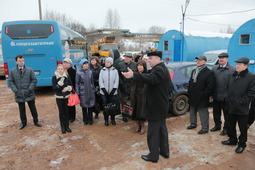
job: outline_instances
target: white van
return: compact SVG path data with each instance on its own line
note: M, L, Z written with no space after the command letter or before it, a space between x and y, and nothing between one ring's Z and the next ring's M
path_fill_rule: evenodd
M227 49L224 49L220 50L215 50L207 51L201 54L201 55L205 55L207 58L207 64L213 65L217 65L218 63L218 55L224 52L225 53L227 53Z

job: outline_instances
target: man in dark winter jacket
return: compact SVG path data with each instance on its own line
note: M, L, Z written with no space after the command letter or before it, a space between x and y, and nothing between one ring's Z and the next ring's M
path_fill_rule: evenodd
M19 129L23 129L27 124L27 120L25 106L25 102L27 102L31 112L33 119L34 124L39 127L43 126L38 122L38 115L35 104L35 97L34 88L37 82L34 72L31 68L27 67L25 67L24 62L24 57L21 55L17 55L15 58L17 65L17 67L12 69L10 72L9 79L9 85L12 90L15 94L15 99L19 106L20 115L21 123Z
M253 100L253 102L251 104L249 112L248 124L248 128L254 123L255 119L255 100Z
M242 57L235 60L236 64L236 70L230 77L228 85L227 98L227 104L229 111L229 117L230 125L228 129L228 133L229 139L225 141L222 141L222 144L227 145L236 145L238 142L238 146L235 151L237 153L241 153L245 150L247 139L247 128L249 113L249 108L250 104L255 98L255 75L248 71L249 58L245 57ZM240 130L240 135L237 139L236 129L236 124L237 122Z
M160 155L166 158L169 158L169 152L168 133L166 125L166 119L168 111L169 105L169 95L172 90L171 87L172 84L170 78L169 72L165 65L161 60L162 56L162 51L155 51L148 54L149 58L149 62L152 68L151 73L140 73L134 72L129 68L127 73L123 72L121 73L127 78L132 78L136 82L145 83L144 90L145 102L146 114L146 118L148 121L148 126L147 141L150 153L147 155L143 155L140 157L146 161L150 161L156 163L158 160Z
M187 127L187 129L193 129L197 127L197 112L199 112L200 120L201 120L202 128L198 133L199 134L203 134L208 132L209 128L209 114L208 110L209 102L209 97L212 95L214 86L214 77L213 73L206 65L207 58L205 56L201 55L202 56L196 57L197 61L197 68L192 71L191 76L189 83L188 93L190 108L190 126Z
M129 70L126 68L130 68L132 71L136 71L136 65L134 61L132 61L132 55L128 53L124 55L124 61L119 62L117 69L119 73L119 88L121 103L122 105L126 104L127 100L130 99L130 95L132 84L132 79L128 79L124 77L121 73L122 72L126 72ZM123 121L127 122L127 119L123 114Z
M219 64L215 66L212 70L214 73L215 81L215 85L213 97L213 115L215 126L209 131L216 131L221 130L221 123L222 125L221 116L221 112L223 111L224 118L224 122L223 131L219 134L222 135L227 135L227 127L229 126L228 111L226 105L227 86L228 80L230 75L234 73L235 69L235 68L228 63L228 54L226 53L222 53L218 55L219 60Z

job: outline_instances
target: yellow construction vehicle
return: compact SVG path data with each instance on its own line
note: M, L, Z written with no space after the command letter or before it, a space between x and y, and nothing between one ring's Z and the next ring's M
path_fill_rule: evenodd
M89 55L90 56L99 55L98 45L94 45L90 46L89 53L88 51Z
M152 46L151 51L158 51L158 46L159 42L160 41L156 40L154 41L153 42L153 48Z
M101 56L108 56L110 55L109 52L110 49L119 49L119 47L115 41L115 37L113 36L105 36L103 37L98 40L96 45L94 45L90 46L89 56L90 54L90 56L99 54Z

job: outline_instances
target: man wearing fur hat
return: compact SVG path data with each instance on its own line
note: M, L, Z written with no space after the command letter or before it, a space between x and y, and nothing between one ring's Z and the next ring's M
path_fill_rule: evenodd
M133 81L143 83L145 84L144 89L145 102L146 114L146 119L148 120L148 124L147 141L149 149L149 155L142 155L141 158L146 161L149 161L155 163L159 160L159 154L165 158L169 158L169 150L168 135L168 131L166 125L166 118L168 113L169 103L169 95L172 90L172 84L170 78L169 72L165 65L162 61L162 51L154 51L147 54L149 58L149 62L152 68L152 70L148 73L143 73L133 72L129 67L127 72L121 72L127 78L133 78Z

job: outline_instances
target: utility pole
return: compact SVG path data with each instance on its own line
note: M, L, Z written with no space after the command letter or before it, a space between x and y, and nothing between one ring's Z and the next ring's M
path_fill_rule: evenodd
M183 10L183 5L181 5L182 13L182 27L180 28L182 28L181 32L182 36L182 40L181 51L181 61L183 61L184 49L184 23L186 11L189 4L190 0L186 0L185 4L185 8Z
M41 5L41 0L38 0L39 10L39 19L42 20L42 16Z

